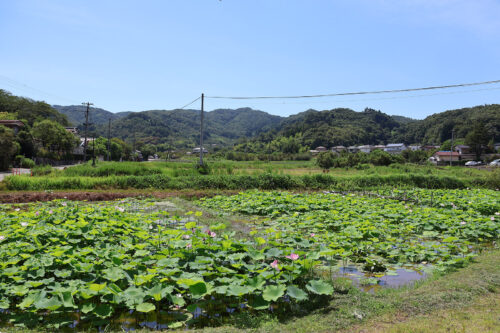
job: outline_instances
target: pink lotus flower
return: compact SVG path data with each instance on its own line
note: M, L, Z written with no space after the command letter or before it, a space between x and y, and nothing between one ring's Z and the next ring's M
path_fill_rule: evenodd
M192 249L192 244L188 243L186 246L186 248L190 249L191 247Z
M494 221L495 219L495 217L491 217L491 221Z
M294 253L292 253L288 256L285 257L294 261L296 260L299 259L299 255Z
M121 212L124 212L125 210L125 209L121 207L115 206L115 210L116 209Z
M459 223L462 225L465 225L466 223L467 222L463 221Z
M190 239L190 236L186 234L182 236L184 237L182 238L186 239Z
M216 237L216 233L208 229L206 232L206 234L213 238Z
M21 226L25 227L29 225L27 224L29 223L23 222L22 221Z
M34 214L37 216L39 216L40 212L38 211Z
M49 210L49 214L53 214L53 211L51 210Z
M278 261L276 260L274 260L270 265L271 267L278 271L280 270L278 265Z
M5 238L5 236L1 235L0 236L0 241L3 241Z
M17 212L21 210L18 208L15 209L16 213Z
M67 206L67 204L68 203L64 202L63 201L62 206Z
M310 236L311 237L315 237L315 233L311 233Z

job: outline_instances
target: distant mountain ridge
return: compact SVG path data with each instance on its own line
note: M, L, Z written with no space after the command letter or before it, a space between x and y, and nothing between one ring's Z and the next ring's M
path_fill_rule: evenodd
M229 109L217 109L205 113L204 141L208 144L231 145L244 137L254 141L269 142L278 137L300 137L301 144L308 147L341 145L378 144L393 142L432 144L439 144L451 137L451 128L455 128L457 137L464 137L475 121L485 122L494 140L500 140L500 105L492 104L437 113L421 120L395 115L391 116L379 111L368 108L360 112L344 108L321 111L309 110L286 117L277 116L249 108ZM111 135L131 142L135 139L154 144L168 143L178 147L196 146L199 141L200 112L196 110L153 110L138 112L128 112L112 113L102 109L92 108L91 120L95 125L95 130L101 135L106 135L108 118L112 119ZM66 115L70 121L82 128L85 106L54 106L57 110Z
M82 105L72 105L68 106L54 105L52 107L61 113L66 115L68 119L72 124L73 126L77 126L85 122L85 116L86 106ZM123 112L113 113L104 109L91 107L89 114L89 123L102 124L106 122L110 119L113 121L120 118L127 116L130 112Z

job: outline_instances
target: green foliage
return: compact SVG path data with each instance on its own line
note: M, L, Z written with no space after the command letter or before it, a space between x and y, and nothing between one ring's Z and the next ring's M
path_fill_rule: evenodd
M70 154L77 143L77 138L71 133L65 130L65 128L56 122L49 120L43 120L43 121L36 123L33 127L31 131L34 138L38 140L42 146L44 148L48 151L55 152L61 154L63 153Z
M393 140L399 142L429 144L439 144L451 139L453 129L455 132L455 138L465 138L468 133L472 130L474 124L482 123L486 124L486 131L497 143L500 139L500 104L491 104L442 112L430 116L420 121L410 123L400 128L394 133Z
M50 174L53 170L52 166L48 165L35 165L31 170L33 176L44 176Z
M29 126L33 126L37 122L45 120L51 120L60 124L63 126L68 126L69 124L67 117L57 111L45 102L36 101L26 98L14 96L4 90L0 89L0 111L9 113L15 115L17 119L22 121Z
M319 154L316 161L318 166L325 170L329 169L335 165L335 156L333 152L329 151L327 152L323 152Z
M5 170L9 167L12 157L19 151L19 146L15 140L14 134L12 130L4 126L0 125L0 170Z
M427 161L430 156L430 153L426 151L420 150L416 151L408 150L404 150L401 155L405 160L406 162L413 163L423 163Z
M480 160L481 153L483 152L483 146L487 145L491 138L491 133L489 133L484 123L479 122L474 124L472 129L465 138L465 143L470 146L472 150L476 155L476 160Z
M60 201L31 205L22 210L0 206L0 304L5 311L0 311L0 320L20 326L50 325L54 319L69 316L78 310L80 325L99 325L99 319L111 320L131 310L143 313L162 311L171 313L169 327L181 327L198 308L210 315L218 314L221 307L243 304L236 312L265 310L273 303L281 307L290 306L283 299L287 290L297 300L314 300L317 294L324 294L329 290L319 289L326 284L316 280L309 285L311 267L316 267L324 257L318 252L320 244L303 242L292 236L285 237L270 229L265 232L268 242L257 242L258 236L240 240L234 237L234 233L218 228L207 230L188 217L172 216L165 212L137 211L125 202L91 205ZM299 253L303 261L287 259L291 253ZM146 209L149 202L140 202Z
M207 207L233 214L257 215L266 217L266 228L271 228L282 235L293 234L304 243L316 243L325 244L320 254L328 255L337 260L348 261L369 272L377 271L382 272L406 265L423 268L429 263L440 268L460 267L467 263L484 244L500 238L500 218L496 214L500 208L500 193L492 190L427 190L419 189L406 192L409 197L420 197L419 203L405 201L407 197L397 196L404 191L395 192L391 198L370 197L358 195L328 194L319 193L295 194L284 192L271 192L251 191L232 196L219 196L201 199L200 204ZM330 293L333 287L322 281L309 281L306 289L315 294Z
M177 147L194 147L199 141L200 112L193 110L157 110L138 112L124 112L113 114L101 109L92 109L95 115L96 131L103 136L107 133L108 125L108 119L112 117L111 135L131 143L135 132L137 142L144 145L151 144L156 145L162 143ZM250 137L276 126L282 118L248 108L236 109L238 110L220 109L208 112L204 114L206 123L204 141L208 144L229 144L242 137ZM76 125L81 125L83 121L83 110L81 106L55 106L60 112L68 115Z
M204 162L202 165L198 163L194 164L196 165L194 166L198 173L202 175L207 175L211 173L211 169L208 163Z
M32 168L35 166L35 162L32 160L23 156L24 155L17 155L15 158L15 164L23 168Z

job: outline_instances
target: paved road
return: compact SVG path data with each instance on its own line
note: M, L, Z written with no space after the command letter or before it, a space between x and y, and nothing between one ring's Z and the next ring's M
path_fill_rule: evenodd
M10 172L0 172L0 181L4 181L3 180L6 176L10 176L14 173ZM73 165L64 165L52 167L55 169L57 169L61 170L65 168L77 165L79 164L75 164ZM30 170L32 169L20 168L19 170L21 174L30 174L31 171Z

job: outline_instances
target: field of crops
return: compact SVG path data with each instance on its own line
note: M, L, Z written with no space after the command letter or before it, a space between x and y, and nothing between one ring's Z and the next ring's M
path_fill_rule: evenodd
M232 196L217 196L196 201L199 212L173 210L153 200L123 200L96 204L59 200L42 204L0 205L0 325L43 326L50 328L73 327L84 329L108 326L125 329L143 327L162 328L218 326L237 314L247 313L257 316L261 313L292 315L299 309L329 298L334 292L331 282L338 269L354 266L369 277L368 283L377 284L380 278L397 274L400 269L420 271L445 270L463 267L485 248L496 247L500 237L499 192L491 190L416 190L400 192L393 190L368 195L331 193L301 193L248 191ZM238 232L228 223L221 223L221 219L236 216L245 221L245 232Z

